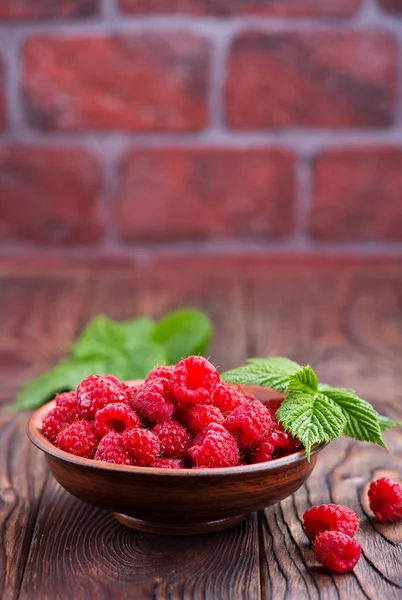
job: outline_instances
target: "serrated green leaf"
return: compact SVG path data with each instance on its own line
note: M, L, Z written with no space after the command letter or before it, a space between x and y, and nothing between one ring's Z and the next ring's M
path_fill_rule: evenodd
M126 335L120 324L113 321L104 315L101 315L96 317L87 325L71 348L71 356L77 359L92 359L93 357L104 358L111 356L114 352L119 351L124 347L126 339Z
M34 409L40 406L45 402L52 399L56 394L63 391L74 390L83 379L91 374L103 375L107 373L107 369L104 362L96 359L90 360L79 360L70 359L60 363L51 370L33 379L21 388L12 407L13 410L27 410Z
M171 313L155 325L152 335L152 341L163 346L165 350L168 364L175 364L180 360L190 355L204 354L208 348L212 338L213 328L210 320L204 312L194 309L183 309Z
M150 342L151 340L155 325L153 321L147 317L140 317L119 323L118 322L119 327L123 330L126 338L126 345L128 348L132 344L138 344L139 341L146 341Z
M332 400L342 411L346 419L346 424L343 433L347 436L362 441L372 442L380 445L386 447L382 438L381 429L377 413L370 403L358 397L352 390L341 388L333 388L320 386L321 392L326 397Z
M289 378L289 374L281 374L271 369L264 363L255 362L226 372L221 375L222 380L229 383L244 385L257 385L274 389L280 392L285 392L287 389Z
M298 391L313 395L317 392L318 386L318 379L316 374L312 368L308 365L300 368L298 370L289 376L289 382L288 389L294 391Z
M337 406L327 402L327 401L322 395L318 393L313 396L302 392L291 392L283 402L277 412L278 419L282 422L285 429L290 431L292 435L296 437L301 441L305 448L308 460L310 460L311 448L314 444L331 441L332 439L340 436L346 423L346 420L342 412Z
M377 415L381 431L386 431L394 427L401 426L402 426L402 422L390 419L388 417L381 415L377 413Z
M138 341L137 344L132 344L129 352L117 352L106 361L107 372L122 380L137 379L145 378L154 367L159 365L166 364L166 355L163 347L152 342Z
M253 364L265 365L268 368L278 370L283 374L292 374L299 369L302 368L299 364L285 357L276 357L256 358L251 358L247 359L247 362Z

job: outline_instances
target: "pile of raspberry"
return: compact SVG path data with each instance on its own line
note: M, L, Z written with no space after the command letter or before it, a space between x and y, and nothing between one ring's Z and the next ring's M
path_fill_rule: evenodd
M55 398L56 405L42 420L42 433L58 448L78 456L118 464L172 469L187 468L218 468L265 462L295 452L301 448L301 444L282 428L275 417L278 401L265 405L252 396L244 394L236 387L221 381L217 370L205 357L191 356L172 366L156 367L140 386L129 386L111 375L101 376L91 375L82 381L75 392L62 393Z
M338 573L346 573L353 570L361 556L361 547L354 538L359 528L359 519L357 514L347 506L332 504L314 506L305 512L303 516L304 529L307 535L313 543L317 561L332 571ZM398 521L402 519L402 484L384 477L370 483L368 491L368 496L370 507L376 519L381 523Z

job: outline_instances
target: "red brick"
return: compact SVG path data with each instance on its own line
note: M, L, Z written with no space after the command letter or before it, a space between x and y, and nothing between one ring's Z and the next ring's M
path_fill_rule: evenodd
M93 15L97 13L99 9L99 0L4 0L0 0L0 19L9 20L17 20L40 19L60 17L60 18L79 17L85 17Z
M93 156L82 150L68 150L18 147L0 150L0 239L58 245L75 243L82 244L91 244L100 238L100 228L97 213L97 201L100 189L101 179L100 165Z
M284 16L306 16L319 15L342 16L353 14L360 8L362 0L240 0L120 0L120 8L124 11L137 14L158 13L168 13L229 15L234 14L260 14Z
M121 179L117 195L117 211L120 231L125 240L183 240L193 238L278 238L290 234L293 229L294 173L294 158L289 154L281 151L252 149L243 150L205 148L191 149L134 150L126 157L121 170Z
M314 237L325 240L402 240L402 204L401 200L402 180L402 149L388 147L376 148L360 148L327 152L317 159L315 165L315 188L313 204L312 230Z
M388 12L393 13L402 13L402 4L401 0L378 0L379 4Z
M232 45L225 91L227 119L232 127L240 129L249 128L299 126L381 126L393 123L396 82L397 49L393 38L383 33L371 32L362 33L350 32L345 33L332 31L327 33L295 34L276 34L252 32L239 36Z
M43 38L31 40L26 44L24 51L25 63L23 88L27 113L31 123L40 128L66 130L93 129L103 130L107 129L139 131L175 131L198 130L205 126L207 118L207 84L209 60L209 46L205 39L185 33L154 33L90 39L55 39Z
M4 91L4 72L3 65L1 59L0 60L0 129L4 129L6 122L6 103Z

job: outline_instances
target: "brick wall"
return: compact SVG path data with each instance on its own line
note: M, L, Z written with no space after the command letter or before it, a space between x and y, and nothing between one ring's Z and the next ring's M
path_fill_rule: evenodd
M0 256L61 255L79 257L129 254L157 249L178 252L241 251L329 253L402 254L402 0L35 0L0 0Z

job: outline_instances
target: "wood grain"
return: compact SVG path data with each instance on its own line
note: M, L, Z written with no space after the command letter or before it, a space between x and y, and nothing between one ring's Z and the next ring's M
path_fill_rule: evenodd
M365 495L369 481L384 474L396 478L402 476L402 432L395 430L384 434L390 451L345 439L331 444L323 453L312 476L304 487L289 498L230 531L191 538L163 538L132 531L117 523L111 515L72 498L49 477L41 497L40 492L44 477L43 467L37 466L37 452L27 450L23 415L2 422L0 437L1 492L0 501L0 597L36 599L75 598L203 599L348 599L363 598L391 600L402 597L402 524L377 524L370 514ZM402 270L400 265L326 264L254 261L238 260L234 257L230 267L222 263L164 260L149 273L145 264L139 271L128 268L64 269L62 273L28 269L0 278L0 373L4 383L0 401L8 402L20 383L45 366L54 363L90 316L102 312L118 319L142 313L158 317L165 311L185 304L205 308L216 324L216 339L210 355L223 369L235 366L251 355L284 354L317 368L320 378L332 384L354 388L389 416L402 419ZM361 529L357 536L364 554L353 574L343 576L331 575L317 564L302 527L302 512L312 505L327 502L346 503L360 513ZM33 532L39 498L40 507Z

